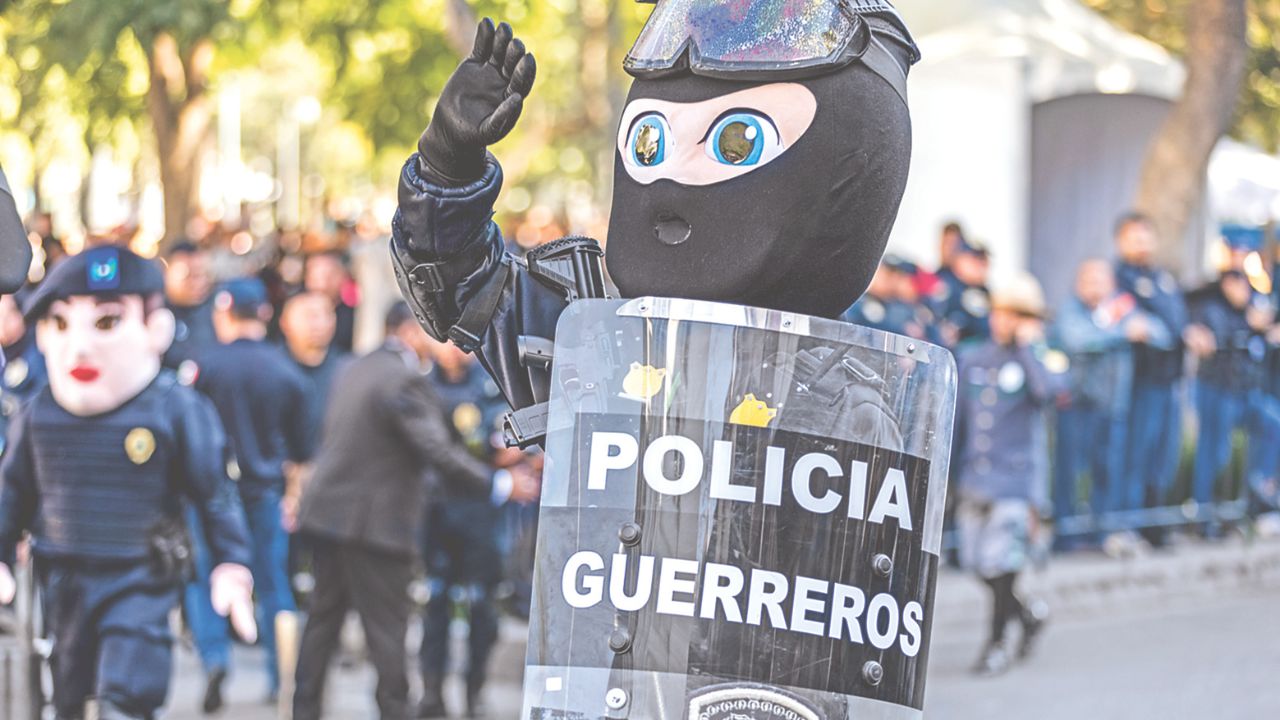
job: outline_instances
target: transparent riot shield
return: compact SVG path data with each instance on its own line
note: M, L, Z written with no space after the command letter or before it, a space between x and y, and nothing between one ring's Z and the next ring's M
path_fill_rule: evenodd
M522 719L529 720L592 720L603 718L726 720L821 720L919 718L923 701L955 399L956 370L949 352L926 343L829 320L745 307L682 300L642 299L576 301L561 317L557 331Z

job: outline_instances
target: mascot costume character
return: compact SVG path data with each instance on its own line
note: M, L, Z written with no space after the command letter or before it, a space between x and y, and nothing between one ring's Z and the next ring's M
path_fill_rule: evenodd
M502 168L487 148L510 133L534 84L535 60L506 24L480 23L473 50L444 87L426 131L402 172L390 251L398 282L424 329L477 355L514 407L507 421L508 443L545 445L546 457L523 718L910 719L921 713L955 390L951 355L926 343L833 321L863 293L881 257L907 181L911 135L905 80L918 52L904 23L887 0L659 0L624 64L634 78L617 130L612 209L604 264L622 299L610 299L597 241L568 237L513 258L491 217L502 184Z
M250 642L255 638L248 534L229 468L233 467L221 425L210 402L161 368L161 357L173 340L174 319L163 303L163 276L154 264L122 248L99 246L58 264L24 305L26 321L35 324L37 344L47 359L48 383L14 418L0 471L0 603L13 600L16 547L27 531L48 630L52 636L53 705L59 718L82 718L87 698L96 698L100 719L152 718L166 698L171 670L171 642L168 619L190 570L189 542L181 518L184 501L200 512L219 563L212 571L212 602Z

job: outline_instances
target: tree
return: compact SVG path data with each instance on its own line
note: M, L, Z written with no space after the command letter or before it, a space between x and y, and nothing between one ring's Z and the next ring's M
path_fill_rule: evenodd
M1220 138L1231 128L1246 69L1247 52L1245 0L1201 0L1193 5L1187 17L1187 78L1184 90L1148 149L1134 206L1154 220L1169 259L1174 259L1193 213L1203 198L1210 155Z
M16 0L5 10L13 35L10 40L19 51L36 53L40 57L24 97L29 104L38 101L50 72L59 68L71 81L70 92L85 99L85 110L90 126L108 124L122 117L136 118L144 108L155 140L164 194L166 244L179 239L196 210L203 144L214 113L210 85L218 43L234 36L245 18L231 14L229 3L222 0ZM139 89L127 81L132 63L139 63L146 69Z
M1243 140L1275 152L1280 141L1280 0L1085 0L1111 20L1158 43L1182 58L1189 72L1184 91L1149 148L1134 206L1153 216L1163 240L1166 259L1175 261L1192 212L1203 197L1205 173L1211 152L1221 136L1228 131Z

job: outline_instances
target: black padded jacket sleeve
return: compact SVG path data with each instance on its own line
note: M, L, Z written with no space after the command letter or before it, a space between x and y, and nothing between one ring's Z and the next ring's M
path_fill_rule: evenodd
M479 360L501 389L509 404L517 410L536 403L528 373L519 356L518 338L523 335L552 339L556 322L566 303L564 296L533 279L523 265L507 257L501 232L491 218L502 181L501 167L492 155L488 155L485 174L478 180L460 188L439 186L423 173L416 153L404 165L399 188L399 208L393 223L391 251L394 266L407 300L428 332L442 341L502 262L513 263L493 317L480 336ZM464 263L457 279L441 292L432 292L408 277L417 265L444 261Z

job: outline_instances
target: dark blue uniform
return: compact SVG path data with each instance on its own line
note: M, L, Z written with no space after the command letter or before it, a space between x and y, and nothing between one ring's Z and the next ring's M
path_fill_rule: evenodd
M502 580L503 560L500 538L502 510L490 497L465 495L449 491L450 484L438 481L428 499L424 529L423 557L430 589L420 652L423 676L435 684L445 674L448 651L451 598L455 592L465 592L470 608L468 687L476 692L484 683L489 652L497 638L498 618L493 596L496 585ZM509 409L497 386L478 363L468 363L465 376L458 382L451 381L438 369L431 374L432 383L452 421L453 430L476 457L489 461L494 453L494 436L500 436L503 416Z
M178 601L179 578L166 571L155 548L165 529L179 523L184 496L200 515L211 552L218 562L249 564L249 542L238 498L227 474L229 457L221 424L208 401L164 371L143 392L116 410L93 417L78 417L63 410L45 388L18 414L11 428L11 444L0 467L0 558L12 566L16 545L25 530L30 530L48 627L53 636L54 703L60 717L81 717L86 698L92 695L134 717L150 717L166 699L171 665L168 614Z
M1266 378L1267 343L1264 334L1249 325L1246 309L1233 307L1215 284L1195 293L1190 299L1190 319L1210 329L1216 341L1216 352L1200 360L1196 381L1196 403L1200 427L1193 476L1193 498L1203 506L1213 502L1216 480L1230 460L1232 434L1238 429L1245 428L1249 435L1246 477L1255 488L1262 480L1276 477L1275 444L1280 437L1280 411L1274 398L1262 391ZM1251 303L1264 312L1270 312L1269 301L1265 296L1255 295Z
M0 458L4 454L8 424L26 402L46 385L47 375L43 358L36 346L33 335L29 334L16 343L3 349L4 366L0 376Z
M238 340L229 344L206 347L197 359L199 369L194 386L212 400L225 427L238 463L239 489L253 542L252 570L254 575L260 643L267 653L267 671L273 692L279 682L275 649L274 618L277 613L296 609L287 576L288 536L281 524L280 502L284 491L284 462L305 462L313 452L310 446L308 382L279 348L261 340ZM209 553L197 543L195 554L199 581L188 588L187 606L202 659L207 669L225 668L230 657L225 619L215 614L209 604L205 567L210 561Z
M984 286L971 286L964 283L947 267L938 272L938 286L930 298L929 305L932 314L938 321L953 329L956 335L955 348L970 342L985 340L990 336L989 324L990 298L988 289Z
M922 303L914 304L895 299L880 298L867 293L841 316L843 320L852 324L885 331L935 343L939 342L936 325L932 311Z
M318 451L320 442L324 416L328 406L328 401L334 381L351 360L351 356L332 346L320 364L312 366L299 362L289 354L288 348L282 348L282 352L307 381L309 399L306 408L306 424L307 445L313 454Z
M172 304L168 306L175 319L174 342L164 356L163 361L166 367L178 369L184 361L193 360L204 348L217 344L217 338L214 330L212 317L213 307L213 298L208 298L203 302L193 306L181 306Z
M1134 494L1144 496L1149 506L1162 504L1174 479L1181 442L1181 405L1179 397L1179 383L1183 370L1183 345L1181 337L1188 323L1188 315L1183 295L1171 273L1155 268L1143 267L1121 262L1116 269L1117 288L1134 296L1140 309L1158 319L1169 332L1171 342L1167 348L1141 343L1134 344L1133 393L1128 431L1129 455L1126 465L1128 482L1141 490L1133 490Z

